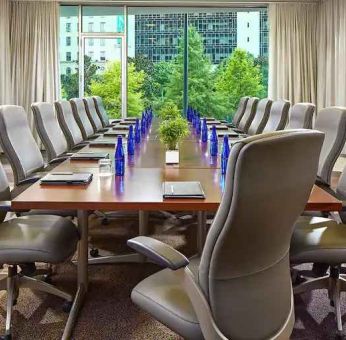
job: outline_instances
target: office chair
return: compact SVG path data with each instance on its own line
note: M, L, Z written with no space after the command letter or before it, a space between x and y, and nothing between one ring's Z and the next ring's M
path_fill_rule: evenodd
M316 131L303 130L297 131L290 130L258 135L246 138L234 144L231 150L225 181L226 185L222 200L208 234L201 257L193 259L192 263L176 250L165 244L156 240L142 236L129 240L128 245L162 267L166 268L146 278L133 289L131 296L133 302L148 312L155 318L185 338L192 339L288 339L294 326L294 309L289 260L289 247L295 221L303 210L308 199L316 176L319 155L324 135Z
M94 130L90 120L87 114L83 99L78 98L74 98L70 100L71 105L73 114L82 134L84 140L97 137L99 137L94 134Z
M251 135L261 134L268 120L271 107L273 101L267 98L265 99L261 99L258 103L255 115L253 120L248 130L248 134Z
M244 113L239 123L237 128L234 131L243 133L247 133L256 113L256 110L259 99L256 97L252 97L248 99Z
M104 128L109 127L110 127L115 123L119 122L121 120L117 119L110 121L110 120L106 111L103 104L101 97L97 96L95 96L91 98L93 98L95 105L96 111L101 121Z
M325 218L317 224L301 224L295 228L291 241L290 258L292 265L296 265L306 263L318 263L323 264L330 268L329 273L321 277L310 279L294 286L294 294L300 294L317 289L327 289L331 305L335 308L335 314L337 325L337 336L343 338L342 333L342 317L340 305L340 293L346 290L346 279L340 275L341 264L346 263L346 225L342 224L337 224L335 221Z
M302 129L300 128L308 129L312 129L313 113L314 115L315 109L315 105L310 103L296 103L291 109L289 115L289 121L287 127L286 125L286 129Z
M0 263L8 265L8 274L0 280L0 290L7 290L7 304L5 328L5 334L2 339L7 340L11 340L12 309L17 300L20 288L28 288L52 294L66 300L64 306L64 310L69 311L73 299L71 295L47 283L32 277L25 276L22 271L18 273L18 267L24 263L30 263L41 262L51 264L56 264L64 262L68 259L75 253L77 244L79 237L76 226L69 220L65 218L51 215L39 216L33 215L11 219L5 222L6 213L11 211L11 198L9 186L2 164L0 164Z
M63 101L56 101L55 104L56 111L59 124L64 134L67 141L69 150L76 148L80 148L85 146L88 142L83 140L83 137L80 129L77 123L73 114L71 105L69 101L61 100Z
M237 110L234 115L232 121L232 122L230 125L230 127L235 128L237 128L241 119L242 119L244 113L246 108L249 97L242 97L239 102Z
M345 144L346 136L346 108L338 107L329 107L331 108L326 108L319 111L316 119L314 129L324 132L326 137L325 138L320 156L319 167L317 174L318 183L325 187L330 187L331 176L335 163L340 155Z
M54 105L49 103L43 102L39 102L37 103L33 103L31 106L34 118L36 129L41 140L44 146L47 153L47 158L50 163L59 162L67 159L69 155L65 153L68 151L68 145L65 137L60 127L54 111Z
M86 111L87 114L92 125L94 132L95 133L108 131L108 129L107 128L103 128L103 125L99 116L96 110L95 103L92 97L83 98L83 99Z
M271 108L268 120L263 130L264 133L269 132L275 131L282 130L284 129L287 123L288 118L288 114L290 107L290 103L287 101L283 100L273 101Z

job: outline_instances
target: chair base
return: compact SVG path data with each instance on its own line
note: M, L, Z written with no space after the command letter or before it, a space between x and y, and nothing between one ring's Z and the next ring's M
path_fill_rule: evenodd
M10 265L8 268L8 274L5 278L0 276L0 290L7 290L6 320L5 325L5 335L0 338L6 340L11 339L11 333L12 313L13 307L16 303L19 293L19 288L27 288L48 293L60 297L65 300L69 303L72 303L73 297L69 294L43 281L30 277L24 276L17 272L17 265Z
M340 276L340 266L331 266L330 270L330 274L319 278L314 279L310 279L294 287L293 291L295 295L300 294L314 290L319 289L327 289L331 305L335 310L335 314L337 325L337 335L341 336L343 331L341 309L340 296L342 292L346 291L346 279Z

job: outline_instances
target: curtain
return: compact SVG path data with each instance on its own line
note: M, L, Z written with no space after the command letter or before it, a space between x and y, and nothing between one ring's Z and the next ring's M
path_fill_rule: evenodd
M346 106L346 20L346 0L328 0L321 3L320 7L319 27L318 34L319 38L318 49L318 108L320 108L337 105Z
M59 97L58 54L58 24L59 4L56 2L37 2L39 1L26 2L12 1L11 35L12 74L13 94L13 99L15 104L23 106L28 114L30 123L33 128L33 122L31 110L31 103L38 101L43 101L52 102Z
M11 63L10 46L10 0L0 0L0 105L8 104L12 104L12 98L11 94L12 92L10 67Z
M316 103L317 79L317 48L316 35L318 12L318 4L270 4L268 14L270 28L269 75L269 96L273 99L288 99L291 103L304 102L311 102Z

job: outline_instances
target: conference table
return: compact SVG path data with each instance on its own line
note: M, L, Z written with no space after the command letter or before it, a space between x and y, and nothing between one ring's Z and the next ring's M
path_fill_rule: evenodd
M221 174L219 157L210 157L208 143L201 143L198 136L191 133L180 145L180 161L178 165L165 165L165 149L157 136L158 121L153 121L150 133L145 136L140 146L136 147L135 156L126 156L126 165L125 174L122 178L114 175L105 176L99 173L98 161L80 161L67 159L52 170L52 172L89 172L93 174L93 179L89 185L83 186L44 186L36 182L12 201L13 210L43 209L76 210L80 239L78 247L77 268L78 283L73 305L61 339L70 339L76 319L88 289L88 216L94 211L139 211L139 235L148 235L148 212L153 211L192 211L197 213L198 219L197 240L199 253L201 252L207 234L206 221L206 212L216 212L221 200L225 183L225 176ZM205 199L163 199L162 183L166 181L199 181L205 193ZM321 188L315 185L305 208L308 211L339 211L342 207L342 203ZM114 146L106 147L88 145L80 151L107 152L113 160ZM142 256L133 253L126 255L118 255L119 262L140 262L145 260Z

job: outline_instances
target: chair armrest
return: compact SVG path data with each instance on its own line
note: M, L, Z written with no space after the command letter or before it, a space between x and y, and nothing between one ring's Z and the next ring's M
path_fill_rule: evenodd
M11 201L0 201L0 212L8 212L13 211L11 205Z
M76 145L71 149L74 150L78 150L83 148L88 145L89 145L89 142L88 141L84 141Z
M69 155L62 155L64 156L60 156L51 160L50 162L49 160L49 164L53 164L62 162L68 159L69 157Z
M34 176L30 177L29 177L19 182L18 182L17 186L28 184L32 184L36 182L41 179L41 176L37 175Z
M139 236L134 238L127 241L127 245L139 253L144 255L157 264L163 267L168 268L175 270L185 267L189 264L189 260L182 254L176 250L172 247L164 243L152 238L143 236Z
M103 129L99 129L98 132L99 133L103 133L108 131L110 129L108 128L101 128Z

